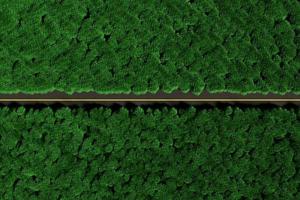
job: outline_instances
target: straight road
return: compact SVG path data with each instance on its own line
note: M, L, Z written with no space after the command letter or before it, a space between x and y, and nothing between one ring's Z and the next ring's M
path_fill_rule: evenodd
M89 103L98 104L114 104L112 103L122 104L131 103L141 105L146 104L161 103L170 104L183 103L195 105L200 104L209 104L214 105L215 103L242 104L249 104L253 105L262 104L270 104L280 105L291 104L300 105L300 95L290 94L281 95L273 94L261 95L263 94L252 94L244 95L228 93L220 93L212 94L205 92L199 96L189 93L175 92L171 94L168 94L160 92L156 94L135 95L133 94L112 94L108 95L92 93L76 93L69 95L59 92L51 92L53 93L31 95L25 94L0 94L0 103L5 104L13 103L22 104L34 104L38 103L43 104L53 104L57 103L69 105L91 104Z

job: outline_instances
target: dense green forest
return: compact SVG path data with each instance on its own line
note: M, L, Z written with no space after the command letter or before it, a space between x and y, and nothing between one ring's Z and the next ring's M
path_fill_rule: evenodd
M88 110L77 108L60 108L55 110L50 108L30 109L22 107L13 108L1 107L0 113L0 199L32 200L49 199L71 199L104 199L161 199L165 200L198 199L258 199L269 200L280 199L291 200L300 199L300 109L291 109L225 108L203 109L191 107L187 109L178 109L167 107L158 109L136 108L132 109L120 108L112 110L108 108L95 108Z
M203 91L216 92L226 91L243 94L256 92L263 93L271 92L283 94L287 92L300 93L300 3L296 0L253 0L249 1L235 0L230 1L218 0L140 0L136 1L124 0L109 1L105 0L0 0L0 92L5 93L44 93L55 90L71 93L75 92L92 91L100 93L131 93L139 94L147 92L155 93L159 91L170 92L177 90L199 94Z

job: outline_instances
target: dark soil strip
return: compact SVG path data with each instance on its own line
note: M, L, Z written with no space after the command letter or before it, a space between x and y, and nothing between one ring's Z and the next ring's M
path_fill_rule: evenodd
M300 105L300 95L290 94L282 95L270 94L266 95L258 94L254 94L244 95L228 93L221 93L211 94L206 92L199 96L189 93L175 92L171 94L168 94L160 92L156 94L135 95L131 94L113 94L107 95L92 93L76 93L69 95L59 92L51 92L53 93L32 95L24 94L4 94L0 95L0 102L5 105L11 104L28 105L40 104L49 105L57 104L70 105L90 105L94 104L101 105L115 105L113 104L124 105L130 104L139 105L154 105L158 104L175 105L182 103L193 105L212 105L214 106L220 103L224 104L233 105L239 104L246 105L265 105L269 104L281 106L291 104L296 105Z

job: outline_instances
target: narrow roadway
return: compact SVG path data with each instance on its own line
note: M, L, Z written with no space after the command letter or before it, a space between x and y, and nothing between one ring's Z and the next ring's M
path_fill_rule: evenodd
M50 105L55 104L73 105L90 104L90 103L108 105L116 103L121 105L129 103L140 105L148 104L161 103L174 105L175 104L182 103L196 105L208 104L213 105L217 103L237 104L248 104L252 105L263 104L267 104L284 105L289 104L300 105L300 95L290 94L281 95L271 94L264 95L260 94L252 94L244 95L228 93L222 93L210 94L206 92L198 96L190 93L175 92L171 94L168 94L160 92L156 94L135 95L131 94L113 94L107 95L92 93L76 93L69 95L59 92L51 92L53 93L31 95L25 94L0 94L0 103L6 105L12 103L27 105L32 105L37 103Z

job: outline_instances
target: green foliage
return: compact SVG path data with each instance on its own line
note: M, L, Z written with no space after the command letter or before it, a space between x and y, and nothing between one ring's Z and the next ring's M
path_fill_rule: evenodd
M48 108L38 110L21 108L13 109L5 107L0 109L0 199L92 199L191 199L300 199L300 110L272 109L268 110L235 108L200 110L192 107L188 109L165 108L161 109L147 109L137 108L129 111L125 108L115 111L105 108L97 108L89 111L67 108L55 110Z
M148 92L155 93L160 90L168 93L177 90L199 94L204 90L211 92L262 93L272 92L282 94L287 92L300 93L299 37L300 5L297 0L226 1L216 0L166 0L162 1L150 0L131 1L127 0L106 1L102 0L34 0L0 0L0 92L11 93L23 92L28 93L44 93L55 90L71 93L76 92L91 91L99 93L131 93L140 94Z

